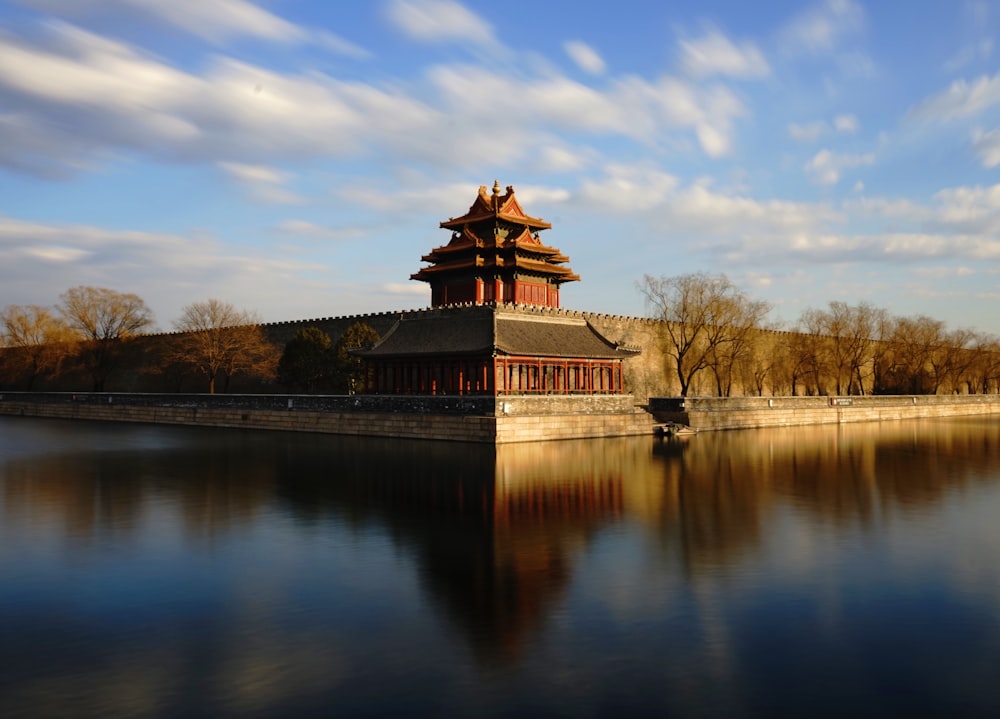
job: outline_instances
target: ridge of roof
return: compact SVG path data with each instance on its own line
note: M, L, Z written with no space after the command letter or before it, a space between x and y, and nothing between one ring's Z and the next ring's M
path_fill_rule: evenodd
M457 228L467 224L493 218L506 220L517 224L521 224L538 229L551 229L551 224L538 218L527 215L516 199L513 186L507 185L505 195L500 195L500 188L499 183L496 179L490 196L485 185L480 185L476 198L465 215L439 223L441 228Z

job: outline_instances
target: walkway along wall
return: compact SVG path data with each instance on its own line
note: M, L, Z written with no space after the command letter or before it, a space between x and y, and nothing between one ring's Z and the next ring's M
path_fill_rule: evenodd
M378 395L331 396L303 395L215 395L6 392L0 395L0 415L190 425L195 426L297 431L347 435L442 440L502 444L533 441L643 435L652 435L655 420L628 395L526 396L499 398L488 396L400 396Z
M684 423L700 430L716 430L880 421L984 415L1000 415L1000 395L885 395L844 397L769 397L713 398L709 397L669 398L649 398L649 410L659 422L675 421Z

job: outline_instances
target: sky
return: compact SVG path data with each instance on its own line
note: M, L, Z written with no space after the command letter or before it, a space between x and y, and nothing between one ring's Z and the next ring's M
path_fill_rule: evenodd
M563 284L560 303L568 309L632 316L648 314L638 285L645 275L724 274L751 297L771 303L773 320L791 328L804 310L866 302L898 316L927 315L953 328L1000 333L1000 4L976 1L878 0L648 2L391 0L0 0L0 305L54 305L69 287L91 285L139 294L154 312L158 329L171 330L185 305L215 297L274 322L428 307L430 286L410 279L426 253L450 239L438 223L466 212L481 185L512 186L526 213L553 223L540 239L565 253L582 281Z

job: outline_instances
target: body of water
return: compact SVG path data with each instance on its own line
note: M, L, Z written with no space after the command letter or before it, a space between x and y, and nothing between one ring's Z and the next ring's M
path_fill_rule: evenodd
M680 440L632 438L491 447L294 434L0 418L0 717L524 717L1000 716L1000 420L979 418L707 433Z

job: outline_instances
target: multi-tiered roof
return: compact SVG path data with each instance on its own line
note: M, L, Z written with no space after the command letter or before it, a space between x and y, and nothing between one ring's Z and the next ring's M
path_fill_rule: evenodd
M581 279L565 263L570 260L557 249L543 244L539 240L540 231L552 228L549 223L526 214L515 197L513 187L508 186L503 196L496 181L490 195L485 185L480 187L477 197L466 214L440 223L441 227L452 231L452 238L447 245L436 248L421 258L430 265L411 275L411 279L428 282L432 288L432 306L460 303L517 303L559 307L559 288L562 283Z

